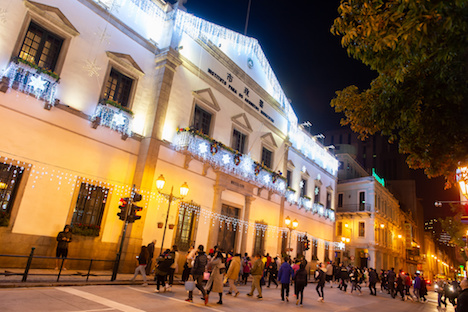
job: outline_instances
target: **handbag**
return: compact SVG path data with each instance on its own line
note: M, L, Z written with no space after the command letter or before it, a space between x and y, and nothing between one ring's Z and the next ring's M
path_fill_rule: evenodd
M188 291L192 291L194 290L196 286L195 281L191 280L193 281L186 281L185 284L185 289Z
M209 280L210 276L210 273L208 272L204 272L203 276L203 280Z

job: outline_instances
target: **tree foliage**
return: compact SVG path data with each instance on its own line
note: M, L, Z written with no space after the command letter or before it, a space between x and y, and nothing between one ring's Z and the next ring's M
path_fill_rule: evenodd
M449 183L453 180L456 167L459 161L466 161L468 153L468 0L342 0L338 10L340 16L336 18L331 29L332 33L341 37L341 43L350 56L354 57L378 72L378 77L373 80L369 89L361 91L355 86L350 86L341 91L336 91L337 96L330 102L337 112L344 112L345 118L341 120L342 125L349 125L363 140L370 135L379 134L389 137L389 142L398 142L400 153L407 154L407 162L410 168L418 169L422 168L429 177L444 175Z

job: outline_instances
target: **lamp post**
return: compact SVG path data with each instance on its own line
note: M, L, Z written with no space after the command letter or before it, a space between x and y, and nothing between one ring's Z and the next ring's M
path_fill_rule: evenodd
M298 222L296 218L291 224L291 220L289 216L287 216L285 220L285 223L287 227L289 230L289 236L288 251L288 255L290 255L291 247L291 242L292 230L295 230L298 226Z
M463 166L465 167L458 167L456 171L456 181L458 182L462 195L466 198L468 198L468 166Z
M165 179L162 174L161 174L159 178L157 179L156 184L158 191L158 193L162 195L168 199L168 205L166 218L164 228L161 246L160 254L163 252L163 248L167 226L170 210L171 204L173 200L183 199L188 193L189 189L189 188L186 182L183 183L180 188L180 197L177 197L173 195L173 187L172 185L170 194L161 193L165 183Z

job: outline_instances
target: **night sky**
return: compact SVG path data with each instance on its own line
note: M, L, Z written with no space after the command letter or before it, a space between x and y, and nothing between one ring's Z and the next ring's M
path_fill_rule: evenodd
M314 1L306 0L291 1L261 0L251 0L250 16L246 35L258 40L287 97L292 101L292 105L300 122L311 121L310 133L317 134L325 131L339 128L342 115L335 113L330 104L337 90L341 90L350 85L357 85L361 90L369 88L369 84L378 75L366 66L348 56L346 50L340 46L340 38L331 34L330 29L338 13L339 0ZM244 34L245 25L249 0L189 0L185 5L187 12L206 20L240 33ZM427 180L421 172L414 172L418 177L418 197L423 198L426 219L451 214L448 204L439 209L433 206L435 200L459 200L456 187L444 192L444 178Z

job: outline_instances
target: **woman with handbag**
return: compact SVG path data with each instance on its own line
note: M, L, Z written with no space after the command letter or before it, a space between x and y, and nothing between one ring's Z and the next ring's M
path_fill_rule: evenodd
M219 293L219 300L216 304L223 304L222 300L223 288L223 281L226 270L222 253L218 250L214 258L211 262L212 271L209 279L206 286L208 296L210 292L214 292Z

